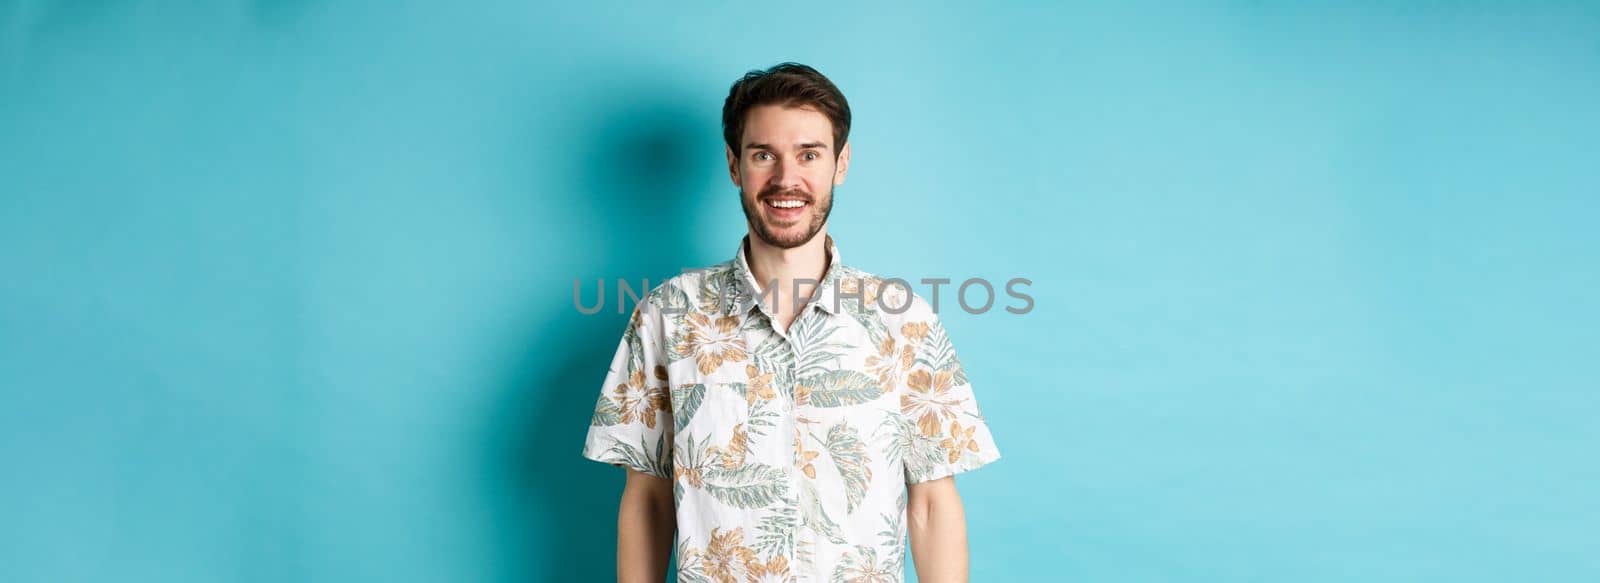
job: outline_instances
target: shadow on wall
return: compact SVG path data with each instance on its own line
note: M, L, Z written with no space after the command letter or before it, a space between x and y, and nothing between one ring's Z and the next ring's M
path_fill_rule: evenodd
M575 254L584 270L607 279L604 309L593 315L582 315L572 303L572 273L538 288L561 291L559 295L541 294L531 312L547 316L528 333L532 340L511 352L522 355L497 389L503 400L494 415L492 481L497 491L489 510L501 554L494 569L507 581L607 581L615 579L617 511L626 471L585 459L580 455L593 408L632 307L631 301L617 314L615 278L627 278L636 289L646 277L652 287L686 267L695 224L690 213L700 193L691 153L704 121L693 116L687 105L631 99L596 108L600 115L586 134L593 139L574 162L582 169L573 195L587 198L593 213L575 232L586 234L569 248L528 250L532 253ZM660 95L652 86L610 93L623 96ZM584 304L592 306L596 284L592 277L583 283Z

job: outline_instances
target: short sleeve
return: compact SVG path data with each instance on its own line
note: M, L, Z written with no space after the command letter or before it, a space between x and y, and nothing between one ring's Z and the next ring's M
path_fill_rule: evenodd
M667 376L663 354L662 323L659 311L647 302L639 302L633 311L601 387L588 430L583 452L585 458L670 479L672 475L672 450L673 432Z
M913 296L913 300L901 319L898 330L892 330L898 342L910 348L912 362L899 388L905 479L907 483L924 482L976 469L999 459L1001 455L979 406L976 395L952 344L937 315L920 296Z

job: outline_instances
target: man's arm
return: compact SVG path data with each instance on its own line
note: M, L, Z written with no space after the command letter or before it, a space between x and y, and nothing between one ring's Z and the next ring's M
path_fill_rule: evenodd
M660 583L664 581L671 554L676 524L672 481L628 468L618 516L617 579L619 583Z
M915 570L919 580L928 583L963 583L969 581L966 530L963 506L952 475L942 478L908 485L908 504L907 511L908 529Z

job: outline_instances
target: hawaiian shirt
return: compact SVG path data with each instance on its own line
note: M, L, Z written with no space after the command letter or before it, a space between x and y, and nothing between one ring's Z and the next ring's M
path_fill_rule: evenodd
M635 306L603 384L587 433L583 457L673 480L676 521L675 547L679 582L902 582L908 541L906 485L975 469L1001 457L963 369L935 311L902 280L886 280L842 264L833 237L825 239L829 263L822 281L786 331L778 329L745 257L747 234L733 260L680 274L651 289Z

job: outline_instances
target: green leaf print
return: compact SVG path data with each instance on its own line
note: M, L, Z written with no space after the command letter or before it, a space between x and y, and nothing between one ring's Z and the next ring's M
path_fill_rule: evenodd
M883 390L876 380L858 371L852 370L835 370L801 379L799 383L811 388L809 403L816 407L839 407L869 402L882 396Z
M928 335L916 346L919 356L916 360L936 372L951 372L953 385L960 385L967 384L967 377L950 340L942 325L937 319L930 323Z
M701 278L699 290L699 308L703 313L726 315L731 313L737 289L735 271L730 268L709 271Z
M839 367L843 357L855 347L847 342L829 340L842 328L829 319L816 314L806 314L796 324L790 332L790 336L794 350L794 363L796 376L801 377L817 375Z
M669 282L660 288L658 292L650 295L649 300L650 304L661 310L663 314L670 317L683 315L691 307L688 294L675 283Z
M866 445L862 440L858 431L847 423L841 422L830 427L824 444L840 474L846 487L847 513L853 513L864 497L872 477Z
M759 534L754 548L757 552L770 556L781 554L786 555L792 552L795 544L794 533L798 518L795 505L786 498L785 503L777 505L771 512L762 517L758 525Z
M608 395L602 394L598 399L591 420L591 425L598 426L610 426L620 424L620 411L615 401L611 399Z
M877 534L883 539L882 546L899 549L904 549L907 542L907 531L903 520L908 504L908 495L907 490L901 489L896 501L895 512L885 512L880 515L884 522L884 529Z
M877 549L871 546L856 544L853 552L848 552L841 556L831 575L832 581L843 583L858 581L885 581L898 579L900 572L895 569L894 561L879 563Z
M803 523L814 531L820 534L833 544L848 544L841 534L839 525L832 520L826 513L815 490L814 484L809 480L801 479L802 493L800 504Z
M662 312L663 318L673 323L673 334L664 350L668 363L675 362L686 357L677 351L676 347L683 343L687 328L684 324L684 319L691 308L689 299L686 293L674 283L669 282L649 296L649 302Z
M706 388L704 384L694 384L692 385L681 385L672 389L673 414L675 422L675 431L682 431L691 420L703 401Z
M641 441L638 448L624 442L617 442L606 450L606 458L616 461L637 469L643 469L658 476L673 476L672 461L666 450L666 437L664 433L658 435L655 446L651 447L645 440L644 436L640 437ZM654 452L649 454L645 452Z
M677 583L714 583L713 579L704 572L704 562L697 549L693 548L687 539L680 536L677 545Z
M909 442L903 436L902 432L907 427L902 416L892 414L884 416L872 432L871 437L874 441L885 443L877 449L884 453L886 465L892 466L899 465L906 453Z
M776 467L757 463L748 463L732 469L715 466L704 470L704 485L702 489L715 498L731 506L744 509L751 509L764 507L781 498L787 488L787 475Z
M759 409L751 412L744 422L747 430L752 437L766 435L768 431L776 427L780 416L776 411L763 409Z
M751 352L753 361L758 368L760 372L775 372L784 370L794 363L794 355L782 337L773 334L768 336ZM758 321L762 318L754 318Z
M901 445L896 448L902 457L904 466L908 475L913 478L929 475L945 463L947 454L940 444L940 438L926 436L921 433L914 420L900 416L901 430Z

